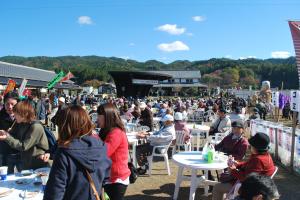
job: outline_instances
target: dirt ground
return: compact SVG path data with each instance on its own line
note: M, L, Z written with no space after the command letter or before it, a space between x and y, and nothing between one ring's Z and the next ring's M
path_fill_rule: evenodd
M164 200L168 200L172 199L173 194L175 186L177 172L178 168L170 158L171 176L168 176L163 161L158 161L154 163L153 168L152 175L149 177L148 175L140 176L134 184L129 185L125 196L125 200ZM279 170L275 176L274 180L279 190L282 200L300 200L300 177L295 175L290 174L286 169L279 167ZM189 198L189 190L190 182L182 182L179 192L178 200L185 200ZM196 192L196 200L211 200L211 194L207 197L204 196L204 191L202 188L198 188ZM186 170L185 174L190 174L190 172Z

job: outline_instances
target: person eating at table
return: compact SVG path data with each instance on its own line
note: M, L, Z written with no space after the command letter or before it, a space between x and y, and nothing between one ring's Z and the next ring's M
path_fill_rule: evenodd
M164 123L160 130L149 136L149 133L143 132L138 133L137 137L140 138L144 138L148 137L148 142L142 145L137 146L136 152L136 156L138 163L140 167L138 170L139 174L144 174L146 173L148 169L148 165L147 156L153 155L152 154L152 153L154 146L161 146L170 144L172 141L176 139L175 129L173 123L174 119L172 115L167 114L160 120ZM161 148L156 150L161 151L159 152L166 150L163 148Z
M209 135L214 135L216 133L225 133L227 131L231 129L231 120L227 117L226 112L227 111L223 108L221 108L218 112L218 117L213 123L210 128L209 133Z
M262 175L271 177L275 171L275 166L273 162L272 158L268 151L269 147L270 140L268 136L264 133L258 132L255 136L251 137L248 141L251 147L251 154L249 160L243 162L235 161L230 159L228 163L229 176L232 178L228 178L226 182L221 180L221 183L216 184L213 188L213 200L222 200L224 195L230 191L233 186L233 184L237 181L243 182L248 174L255 172Z
M153 115L151 109L150 110L148 106L147 106L145 102L141 102L139 106L141 111L141 115L139 119L139 123L140 125L149 127L149 131L152 131L153 129Z
M14 106L13 109L14 116L16 120L16 124L8 131L0 130L0 140L6 142L11 148L16 150L20 152L19 157L14 158L16 159L15 163L17 168L26 169L35 169L43 167L50 167L49 159L44 158L46 153L49 149L48 140L43 128L42 124L36 121L35 113L34 109L31 104L27 101L21 101ZM9 171L13 173L14 168L9 166ZM51 155L49 154L47 157Z
M1 109L0 114L0 130L4 130L7 131L11 128L15 121L14 113L13 112L13 108L18 102L19 101L18 94L14 92L10 92L5 95L4 96L4 107ZM14 165L16 159L19 155L19 153L17 150L13 150L6 142L2 141L0 141L0 166ZM13 172L9 170L9 174Z
M248 143L247 139L243 136L244 130L244 126L242 121L236 121L231 123L232 130L230 134L223 138L223 140L215 146L215 151L220 151L226 154L227 155L231 155L233 156L235 160L242 160L244 157L249 144Z

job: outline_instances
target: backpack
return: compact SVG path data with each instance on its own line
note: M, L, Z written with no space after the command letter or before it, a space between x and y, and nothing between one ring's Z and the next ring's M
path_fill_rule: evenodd
M42 125L48 141L49 150L47 151L51 153L50 154L54 153L56 149L57 145L57 141L55 136L51 130L43 125L41 123L40 121L36 121L31 124L36 124L38 123Z

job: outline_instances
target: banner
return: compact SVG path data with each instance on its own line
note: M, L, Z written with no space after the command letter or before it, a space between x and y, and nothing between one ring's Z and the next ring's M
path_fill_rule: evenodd
M299 86L300 88L300 21L288 21L291 32L292 37L295 50L296 56L296 60L298 72Z
M25 89L26 85L28 81L29 80L24 79L23 80L20 87L18 91L19 96L23 96L23 93Z
M52 89L65 75L63 71L62 71L54 77L47 85L48 90L49 89Z
M30 96L31 94L31 90L27 89L26 88L23 92L22 96Z
M66 81L74 77L74 75L69 71L66 76L65 76L59 81L61 82Z
M277 91L272 91L272 103L275 107L279 107L279 92Z
M299 91L295 90L292 90L290 93L291 98L290 109L293 111L299 112L300 110L300 91L298 90Z
M16 85L16 82L14 80L10 79L9 79L5 90L3 94L3 96L9 92L13 91Z

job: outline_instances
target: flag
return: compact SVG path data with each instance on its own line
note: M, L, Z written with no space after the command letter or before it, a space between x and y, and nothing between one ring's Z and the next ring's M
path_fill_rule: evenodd
M23 92L22 96L30 96L31 94L31 90L27 89L26 88Z
M294 46L296 55L296 61L298 74L299 86L300 88L300 21L288 21L291 32Z
M19 96L23 96L23 92L25 89L27 82L26 78L25 80L24 78L23 80L20 87L18 91Z
M54 77L47 85L48 89L52 89L65 75L63 71L62 71Z
M16 83L14 80L10 79L9 79L5 90L3 94L3 96L9 92L13 91L15 87Z
M61 82L66 81L74 77L74 75L69 71L66 76L65 76L59 81Z

